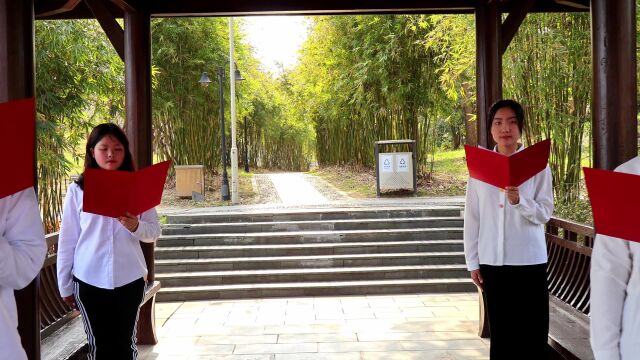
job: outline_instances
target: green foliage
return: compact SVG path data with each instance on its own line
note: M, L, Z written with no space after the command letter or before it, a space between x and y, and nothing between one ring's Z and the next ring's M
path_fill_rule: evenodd
M227 137L227 150L231 148L231 131L228 42L228 18L190 18L184 19L166 18L153 20L154 66L156 73L153 92L154 136L155 151L162 158L174 160L175 164L203 164L208 169L215 171L221 166L221 129L218 67L224 68L226 73L223 84L225 120L225 133ZM284 81L272 78L260 70L258 61L254 58L249 47L241 41L243 35L236 21L234 48L237 65L246 81L236 82L237 136L240 161L247 145L251 166L263 166L294 170L306 169L308 162L308 131L303 122L297 121L289 116L287 96ZM212 82L205 90L197 82L202 71L207 71ZM247 132L245 144L245 120Z
M69 174L71 162L76 162L84 153L83 145L88 131L95 124L107 121L122 122L124 86L123 80L124 66L96 21L79 20L75 21L36 21L35 54L36 68L37 130L39 193L45 227L48 232L57 230L62 207L62 196L69 182Z
M300 64L291 75L296 116L312 122L315 128L316 156L319 164L357 164L370 166L374 164L373 149L374 141L392 139L416 139L418 146L418 163L420 171L425 171L429 152L433 148L431 140L437 136L435 122L447 116L438 105L446 96L438 85L436 53L422 42L431 25L420 16L337 16L313 18L310 35L301 52Z
M569 204L578 200L582 153L585 126L591 119L590 105L591 93L591 57L590 20L588 14L529 14L504 57L504 95L519 100L525 108L527 120L524 136L525 142L531 144L550 137L553 143L550 159L556 200L557 204Z

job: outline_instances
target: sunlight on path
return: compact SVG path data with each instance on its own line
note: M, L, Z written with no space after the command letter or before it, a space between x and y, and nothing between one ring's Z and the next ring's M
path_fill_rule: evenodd
M282 173L278 174L268 174L275 187L283 204L319 204L326 203L329 201L315 189L304 177L302 173Z

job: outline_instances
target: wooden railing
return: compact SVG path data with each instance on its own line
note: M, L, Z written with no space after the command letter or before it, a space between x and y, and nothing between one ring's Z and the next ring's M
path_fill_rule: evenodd
M46 236L48 248L48 254L40 273L40 325L41 335L43 338L49 335L75 317L80 313L72 310L67 304L63 302L58 291L56 267L57 253L58 233L53 233Z
M589 274L594 238L594 228L573 222L556 218L552 218L547 224L546 236L548 252L548 281L550 294L584 314L589 314L590 280Z

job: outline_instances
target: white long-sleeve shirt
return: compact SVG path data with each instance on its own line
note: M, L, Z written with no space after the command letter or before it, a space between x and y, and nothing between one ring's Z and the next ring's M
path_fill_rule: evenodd
M591 323L590 328L592 349L597 360L628 360L640 358L640 243L632 242L617 238L598 234L595 241L591 259L591 287L590 310ZM634 174L640 174L640 158L637 157L617 167L615 171ZM629 191L638 191L638 189L629 189Z
M501 266L502 265L528 265L541 264L547 262L547 252L546 247L544 225L550 218L554 210L551 172L549 166L519 186L520 203L512 206L508 201L504 190L472 178L468 178L464 216L464 249L467 267L469 271L477 270L480 264ZM516 151L522 151L522 147Z
M127 229L115 218L83 212L83 192L77 184L71 183L65 198L61 228L59 236L57 264L58 284L60 293L62 297L70 296L73 292L73 276L84 282L96 287L107 289L112 289L122 286L147 275L147 270L144 257L139 242L154 242L160 235L160 226L157 214L154 208L148 210L138 216L139 222L138 228L132 233Z
M21 344L17 328L18 322L14 290L21 289L28 285L41 270L46 255L47 249L42 222L34 188L30 188L0 199L0 354L1 359L18 360L26 360L27 356Z

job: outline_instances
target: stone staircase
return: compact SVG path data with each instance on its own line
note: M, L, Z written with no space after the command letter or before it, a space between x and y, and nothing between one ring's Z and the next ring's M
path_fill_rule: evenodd
M476 291L465 268L463 252L461 206L418 206L413 208L403 207L283 210L269 213L230 213L170 215L156 246L156 279L161 281L163 287L158 295L158 301L171 301L276 297L322 296Z

